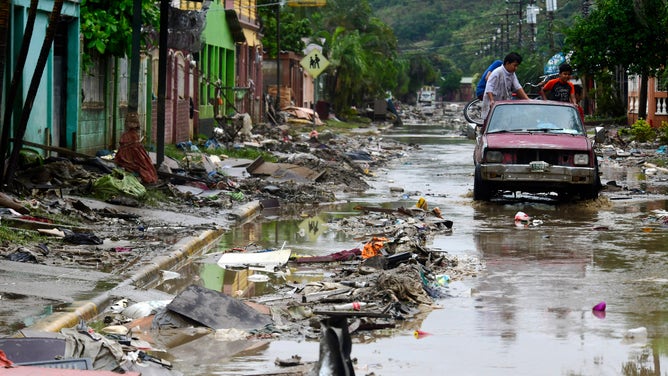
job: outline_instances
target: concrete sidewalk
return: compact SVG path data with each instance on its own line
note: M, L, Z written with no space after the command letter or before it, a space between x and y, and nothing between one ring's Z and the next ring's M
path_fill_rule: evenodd
M218 244L226 229L205 230L199 236L185 238L173 245L168 253L157 257L127 278L110 289L97 294L86 300L74 301L65 309L51 314L23 330L24 333L45 332L58 332L63 328L75 326L81 318L91 320L118 299L127 298L137 301L163 299L171 299L171 295L152 289L160 282L162 270L170 270L175 269L189 262L190 258L204 254ZM106 282L111 283L116 276L106 273L85 271L72 273L72 269L64 268L58 268L57 273L68 273L66 277L74 280L71 284L83 283L94 288L90 294L94 294L95 287ZM241 206L229 213L229 217L234 219L237 225L262 210L259 202L253 201ZM55 280L51 279L43 282L49 284L49 291L63 291L53 284ZM73 290L64 294L86 295L85 291ZM36 271L42 278L45 271L40 269ZM67 301L67 296L51 297Z

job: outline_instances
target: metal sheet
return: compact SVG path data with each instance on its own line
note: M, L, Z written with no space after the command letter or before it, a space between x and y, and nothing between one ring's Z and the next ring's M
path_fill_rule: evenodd
M31 362L48 361L61 358L65 355L65 339L61 338L43 338L0 338L0 349L4 351L8 359L15 363L24 363Z
M262 315L245 304L241 301L233 298L220 292L211 290L201 286L191 285L176 297L166 308L170 310L213 329L259 329L272 322L270 318Z

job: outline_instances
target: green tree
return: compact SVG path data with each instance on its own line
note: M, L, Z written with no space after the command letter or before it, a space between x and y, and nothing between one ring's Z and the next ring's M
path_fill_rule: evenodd
M81 33L83 37L84 53L84 66L91 64L91 54L97 54L104 56L126 57L130 55L132 40L132 12L134 0L82 0L80 8L81 26ZM143 39L146 46L154 43L155 35L153 31L157 29L160 17L159 9L152 0L142 0L142 19L146 31Z
M339 27L334 33L329 40L330 63L334 69L332 69L333 73L328 77L328 91L329 97L336 112L343 112L352 105L363 102L363 92L361 82L366 77L369 66L365 57L365 53L361 43L361 39L358 31L355 31L347 33L343 27Z
M410 55L409 62L409 74L410 80L409 87L409 91L416 92L424 85L437 85L440 78L440 72L433 64L430 56L423 54Z
M439 56L437 61L441 75L438 83L439 89L439 94L446 98L451 98L454 92L456 92L460 87L461 80L463 73L452 60Z
M571 59L579 72L599 77L612 71L619 66L631 73L640 74L642 78L639 94L639 118L646 118L647 80L650 76L655 76L658 70L663 67L668 59L668 44L664 32L667 19L667 6L665 0L598 0L596 6L587 17L579 17L571 28L566 30L566 45L576 52Z
M331 102L335 111L347 110L352 106L362 106L371 100L384 97L384 93L388 90L395 92L397 87L407 85L402 76L406 71L397 58L397 42L394 32L389 26L373 15L367 0L330 0L325 7L319 8L297 7L280 8L280 49L300 53L304 48L303 38L308 38L323 48L323 54L330 62L329 68L321 75L325 83L325 99ZM276 3L269 0L262 0L258 5L264 30L263 45L271 57L276 57L276 5L264 6L262 5Z
M344 112L352 106L363 106L369 101L384 96L385 91L390 90L394 92L398 84L401 67L397 57L397 42L392 30L378 18L372 17L367 1L338 0L331 2L312 18L314 29L320 30L313 36L313 41L323 44L323 54L331 61L326 78L326 99L331 102L335 111Z
M273 0L266 0L262 1L258 1L258 6L259 14L263 22L264 34L262 42L264 48L270 58L275 59L277 55L277 42L279 42L276 37L277 23L280 21L280 49L283 51L293 51L299 53L304 50L305 46L303 39L312 36L311 22L308 15L309 9L287 7L283 8L276 8L280 5L272 5L277 2ZM264 4L271 4L268 6L261 6ZM276 18L280 16L280 20Z

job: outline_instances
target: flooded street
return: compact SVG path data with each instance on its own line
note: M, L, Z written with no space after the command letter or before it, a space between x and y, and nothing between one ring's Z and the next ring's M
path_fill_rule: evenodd
M340 196L341 204L321 207L301 220L253 222L231 231L220 245L219 251L254 243L269 248L280 248L284 243L298 254L322 255L359 246L361 241L329 227L335 219L358 213L352 209L357 205L372 205L396 208L413 206L419 197L425 197L430 208L440 207L444 218L454 221L453 232L435 238L429 246L456 255L477 257L483 260L486 267L477 277L449 284L450 297L438 300L439 308L421 318L391 330L353 335L352 357L357 360L356 374L395 375L418 374L497 375L664 375L668 366L668 230L652 220L652 209L668 210L666 198L637 196L630 199L602 198L596 202L558 203L542 200L519 200L485 203L473 202L471 192L473 185L472 142L438 126L420 125L393 129L383 136L421 147L374 174L370 181L372 188L360 197ZM318 340L295 342L278 340L229 357L216 347L186 356L175 355L172 361L176 369L188 375L245 375L278 372L273 360L299 354L304 362L318 361ZM189 278L201 279L206 287L227 292L240 290L233 273L205 263L191 265ZM316 280L323 270L291 269L291 280ZM519 210L538 221L535 226L516 227L512 219ZM257 297L271 290L271 283L256 283L252 293ZM606 312L593 312L592 307L603 300L607 305ZM417 339L415 329L427 333ZM604 174L613 172L604 170L603 183L611 179ZM167 290L178 288L172 285L162 287Z

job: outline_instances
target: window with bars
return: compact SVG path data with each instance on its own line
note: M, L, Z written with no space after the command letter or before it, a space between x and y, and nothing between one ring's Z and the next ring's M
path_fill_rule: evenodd
M664 69L663 69L657 73L656 80L656 86L655 90L658 91L668 91L668 70Z

